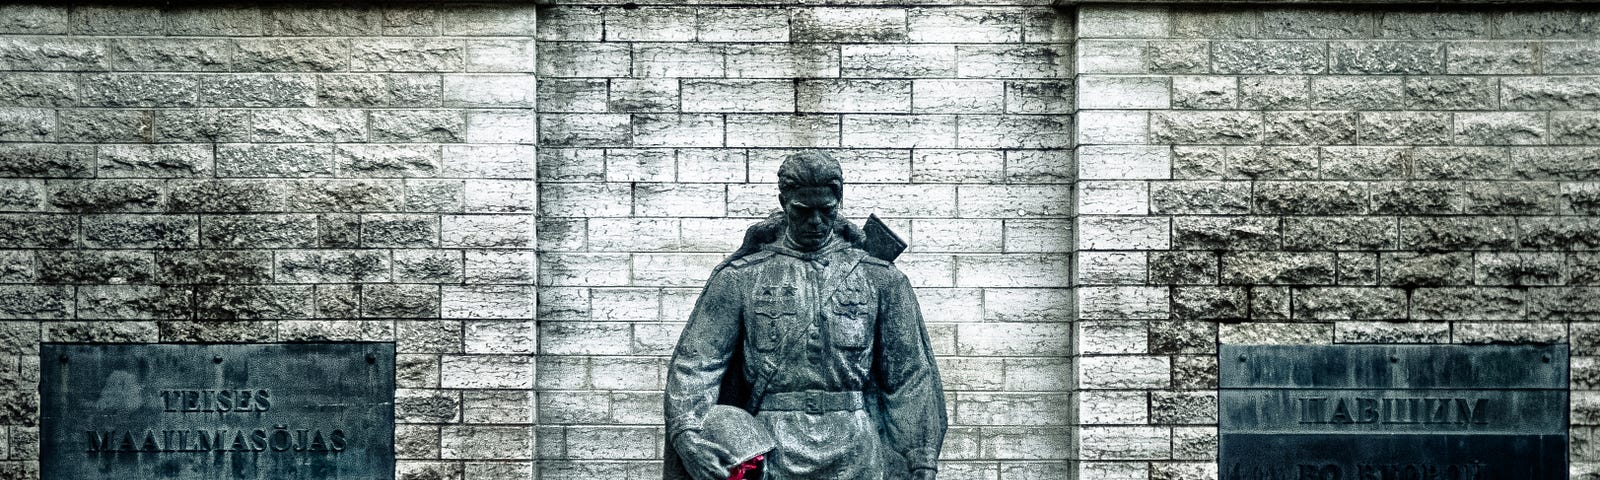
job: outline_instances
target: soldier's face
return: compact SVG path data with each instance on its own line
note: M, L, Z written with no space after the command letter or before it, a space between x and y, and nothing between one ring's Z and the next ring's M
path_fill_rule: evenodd
M794 242L802 248L813 249L821 246L829 237L834 227L833 223L840 200L829 187L808 187L795 190L782 198L783 207L789 227L789 234Z

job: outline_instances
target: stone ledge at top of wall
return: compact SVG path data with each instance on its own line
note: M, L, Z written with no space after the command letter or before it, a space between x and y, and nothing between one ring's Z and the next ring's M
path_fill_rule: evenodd
M1017 6L1049 6L1054 3L1065 5L1076 3L1063 0L535 0L531 2L543 6L621 6L626 8L639 7L680 6L791 7L994 7ZM478 0L478 3L525 3L530 0Z
M1487 5L1509 7L1565 6L1589 4L1594 0L1054 0L1053 5L1060 7L1071 7L1091 5L1123 5L1128 6L1149 5L1153 6L1170 5L1229 5L1252 6L1331 6L1348 5L1377 6L1387 5L1400 6L1422 5L1427 6L1476 6Z

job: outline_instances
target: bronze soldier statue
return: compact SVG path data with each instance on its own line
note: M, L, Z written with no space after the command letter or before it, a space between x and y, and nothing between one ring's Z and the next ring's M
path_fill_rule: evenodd
M724 480L731 470L754 455L725 432L709 431L705 420L715 405L731 405L747 411L776 447L766 453L760 469L764 480L934 479L947 421L942 386L916 300L908 279L891 262L905 246L873 217L864 232L841 217L843 177L838 161L821 152L803 152L786 157L779 171L779 199L783 211L749 228L743 246L714 270L682 333L669 366L665 399L667 431L665 477L669 479Z

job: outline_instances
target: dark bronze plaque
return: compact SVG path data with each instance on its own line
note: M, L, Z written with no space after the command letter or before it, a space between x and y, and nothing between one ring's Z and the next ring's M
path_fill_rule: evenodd
M1221 480L1486 480L1497 479L1554 480L1567 478L1568 416L1568 354L1566 346L1443 345L1227 346L1221 348L1219 376L1219 463Z
M394 469L393 433L394 347L387 343L321 344L129 345L44 344L41 356L41 471L43 480L175 479L180 480L390 480Z

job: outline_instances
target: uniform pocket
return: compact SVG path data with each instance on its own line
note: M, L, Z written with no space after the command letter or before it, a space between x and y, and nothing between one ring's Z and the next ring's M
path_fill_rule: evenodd
M775 286L761 289L754 299L751 306L752 317L747 329L755 349L760 352L771 352L778 347L781 337L780 329L786 316L793 316L796 311L796 303L795 290L791 287Z
M751 338L754 348L760 352L770 352L776 349L780 341L779 318L783 315L777 310L757 308L748 329L748 334Z
M843 296L833 306L829 327L833 346L844 349L855 350L863 349L870 345L870 327L874 317L870 304L865 298L856 296Z

